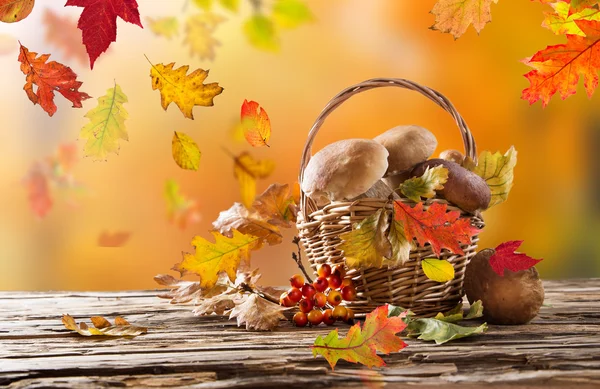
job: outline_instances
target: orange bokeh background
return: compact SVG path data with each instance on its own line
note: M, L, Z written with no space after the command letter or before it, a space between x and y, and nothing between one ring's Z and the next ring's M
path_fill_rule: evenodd
M460 39L428 29L433 23L432 0L416 2L396 1L308 0L316 22L282 33L280 53L266 53L249 46L242 32L242 23L253 11L245 1L238 15L229 14L214 36L221 42L214 61L199 61L181 44L182 36L170 41L119 19L117 41L96 63L93 71L72 60L68 63L84 83L81 89L94 97L77 110L57 95L58 112L51 118L39 107L32 105L23 91L24 75L19 71L17 42L13 53L0 57L2 83L0 149L0 289L131 289L156 287L151 277L168 271L184 251L194 250L190 245L193 235L207 236L213 219L240 198L231 158L221 150L222 145L236 153L247 150L260 158L273 158L278 165L272 178L259 182L259 192L273 182L292 183L297 179L299 160L309 127L330 98L347 86L374 77L404 77L439 90L455 104L473 131L479 150L504 151L514 144L519 154L515 183L509 201L485 213L487 226L481 237L481 247L493 247L506 240L525 239L521 249L534 257L545 259L537 266L543 278L599 276L600 230L599 178L600 116L597 112L598 96L588 100L582 88L565 102L555 98L545 110L520 99L528 68L518 61L549 45L565 40L540 27L545 7L538 3L501 1L492 7L493 20L478 37L472 28ZM82 158L75 170L75 177L88 188L73 208L60 196L45 219L39 221L29 208L25 189L20 183L32 163L54 153L60 144L75 141L86 120L83 115L96 105L96 99L112 86L115 79L129 97L127 126L130 142L121 142L120 153L101 163ZM330 117L316 140L315 151L334 140L357 137L371 138L395 125L416 123L432 130L438 138L439 150L462 147L458 130L448 114L415 92L386 88L361 94L343 105ZM163 112L158 91L152 91L145 53L151 61L211 69L207 82L217 81L226 89L211 108L195 107L195 120L185 119L174 104ZM76 19L81 10L48 0L38 0L32 14L20 23L0 25L0 33L13 35L32 51L52 54L52 59L63 62L62 52L45 41L41 19L45 7ZM255 149L230 137L244 99L257 100L268 112L274 129L270 148ZM183 231L167 222L163 191L166 179L176 178L185 194L198 200L203 221ZM255 253L251 263L262 270L264 284L283 284L296 269L291 257L293 231L287 231L284 243ZM182 171L171 157L171 138L174 130L186 132L196 140L203 153L199 172ZM196 9L182 10L185 0L139 0L141 17L179 16L181 20ZM117 248L97 247L97 236L104 230L132 232L127 245Z

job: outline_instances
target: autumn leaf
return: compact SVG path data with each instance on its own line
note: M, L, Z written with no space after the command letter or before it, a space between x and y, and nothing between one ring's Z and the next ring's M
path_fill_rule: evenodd
M302 24L310 22L314 20L314 17L306 3L300 0L277 0L273 5L272 11L273 15L273 19L281 28L295 28Z
M476 235L480 230L473 226L469 218L460 218L460 211L453 211L447 212L447 204L434 203L426 210L423 209L423 203L419 203L413 208L399 201L395 201L394 206L395 210L394 214L395 220L401 222L404 228L404 235L411 240L415 238L421 247L429 243L433 252L436 256L440 255L443 248L447 249L454 254L465 254L459 244L470 244L472 236Z
M190 302L196 302L200 297L201 299L202 290L198 281L188 281L176 278L170 275L161 274L154 277L155 282L170 289L168 292L158 294L157 297L166 299L170 299L172 304L178 304Z
M179 185L173 180L171 179L166 181L164 192L167 208L167 219L172 223L178 225L180 229L184 230L188 226L197 223L201 220L201 216L198 210L198 206L194 200L189 200L179 192Z
M223 235L230 238L233 236L233 231L236 230L244 234L251 235L259 238L270 245L275 245L282 242L282 234L278 227L269 223L260 215L256 211L252 212L239 203L235 203L232 207L226 211L220 212L218 219L213 222L213 227Z
M43 22L45 26L46 33L45 40L49 43L62 50L65 61L74 58L81 64L85 66L88 62L88 57L84 47L81 43L81 35L76 26L76 21L68 16L62 16L55 13L48 8L44 11Z
M188 18L186 23L185 30L186 35L183 43L189 45L190 49L190 56L197 54L201 61L202 60L207 59L212 61L215 57L215 47L220 46L220 42L213 37L213 33L218 25L226 20L224 17L207 12L195 15Z
M391 266L403 265L410 260L410 252L415 246L412 240L409 241L404 234L404 226L394 217L391 222L388 238L392 248L392 255L388 263Z
M218 0L218 3L223 7L233 12L237 12L239 8L240 0ZM192 0L195 5L207 11L211 10L215 0Z
M245 152L234 158L234 177L238 180L239 184L242 202L243 205L249 208L255 199L256 193L256 181L259 179L264 179L271 175L275 168L275 163L271 160L256 160L248 152Z
M54 102L54 93L58 92L73 103L73 107L82 108L82 101L91 97L85 92L78 92L82 82L76 80L77 75L69 67L54 61L46 62L50 56L49 54L43 54L37 58L37 53L31 52L24 46L20 44L20 53L18 59L21 64L20 69L26 76L26 81L24 89L28 97L34 104L38 104L51 116L56 112L57 108ZM38 87L34 93L34 85Z
M577 26L576 21L579 20L589 20L600 21L600 11L595 8L584 8L578 12L572 13L571 4L562 1L549 4L554 10L554 12L545 12L545 18L542 24L542 26L547 28L556 34L567 34L585 36L582 30Z
M346 265L351 268L360 268L381 267L385 258L390 258L392 254L392 247L386 236L386 232L389 226L390 212L382 208L372 215L353 225L352 231L346 232L340 235L342 242L337 248L343 251Z
M40 164L35 164L23 181L23 185L26 187L28 194L28 199L30 207L37 217L43 218L52 207L53 201L50 195L50 192L48 180L41 167Z
M148 17L146 19L148 26L153 33L158 36L163 36L170 40L173 36L178 35L179 29L179 23L177 17L163 17L155 19Z
M438 344L443 344L450 341L483 333L487 330L487 324L484 323L476 327L466 327L444 321L431 318L420 318L411 320L407 326L407 334L411 337L416 337L422 340L429 341L433 340Z
M205 79L208 77L209 72L201 69L198 69L187 75L189 66L185 65L173 70L174 63L171 63L166 66L162 64L152 65L150 73L152 80L152 89L160 91L162 108L166 111L167 107L173 102L177 105L186 118L194 119L192 110L194 106L214 106L213 98L222 93L223 89L216 83L204 84Z
M298 210L293 194L290 193L290 188L288 184L280 184L276 183L270 185L261 195L257 196L252 206L253 209L257 211L259 215L267 220L269 224L289 228L295 223Z
M262 298L255 294L251 294L244 302L235 306L231 311L229 318L237 318L237 323L238 327L245 324L247 330L264 331L270 331L278 327L281 319L285 319L284 312L286 308Z
M147 333L147 328L130 324L124 319L120 317L115 318L115 324L111 324L108 320L103 317L98 316L90 317L94 327L90 327L82 321L78 326L73 317L67 314L62 317L62 322L66 329L76 332L83 336L119 336L132 337Z
M498 3L498 0L438 0L432 9L431 13L435 15L435 24L430 28L445 33L450 33L456 39L463 35L471 23L479 35L486 24L491 21L491 3Z
M82 139L87 139L84 149L84 156L88 156L97 161L102 160L106 160L107 155L111 153L118 154L120 148L119 141L120 139L128 141L128 135L125 126L125 120L128 119L128 113L122 105L129 101L119 85L115 83L114 87L108 89L106 95L99 97L97 106L86 113L85 117L91 121L81 129L79 137Z
M242 261L249 262L250 255L250 251L254 249L260 244L261 238L250 235L243 234L236 230L232 230L232 237L228 238L216 231L210 231L215 239L214 244L199 236L195 236L191 243L196 249L195 253L183 253L183 260L175 265L173 270L179 271L182 275L189 272L195 273L200 276L200 284L202 288L208 289L214 286L218 279L219 274L223 272L226 273L231 281L235 280L237 270Z
M428 258L421 261L422 268L426 276L431 280L442 283L453 280L455 273L453 265L446 260L441 260L432 258Z
M427 167L422 176L409 179L400 184L399 188L402 194L412 201L417 202L421 201L421 197L429 199L434 197L436 194L435 190L442 190L448 178L448 170L442 165L431 168Z
M556 3L561 2L568 4L570 8L569 15L584 10L584 9L593 7L598 5L598 0L531 0L539 2L543 4L548 4L552 5Z
M345 360L354 363L360 363L370 368L384 366L385 363L375 352L386 354L400 350L407 346L396 334L404 330L406 325L400 316L388 318L388 305L383 305L366 315L362 329L360 322L352 326L344 338L339 339L338 330L333 330L324 338L319 336L312 347L313 356L322 355L329 363L333 370L339 359Z
M499 245L495 250L495 253L491 256L489 261L490 265L495 272L503 278L506 269L515 273L522 270L526 270L534 266L543 259L535 259L523 253L516 252L523 242L524 241L509 241Z
M0 22L11 23L21 21L29 15L33 9L35 0L0 0Z
M172 140L172 153L174 161L183 169L198 171L201 156L201 152L195 141L184 133L175 131Z
M468 312L466 316L465 315L465 320L468 320L481 317L483 316L483 309L482 300L478 300L471 304Z
M115 232L111 233L107 231L103 231L98 237L97 245L101 247L121 247L125 245L129 239L132 233L123 231L119 232Z
M259 49L272 52L278 52L280 47L279 36L272 20L267 16L260 14L255 14L245 22L243 28L244 32L250 44Z
M117 34L117 16L127 22L143 27L141 23L136 0L67 0L66 6L71 6L84 7L78 22L78 27L82 32L82 41L85 46L90 59L90 66L92 70L95 62L102 53L106 51L112 42L116 42Z
M491 199L488 208L501 203L507 200L509 194L513 184L514 174L513 172L517 162L517 152L512 145L507 152L503 155L499 152L493 154L488 151L482 152L478 160L478 164L471 170L486 181L491 191Z
M266 112L257 102L244 100L241 110L241 123L243 127L244 135L249 144L254 147L269 146L267 143L269 141L271 133L271 126L269 118Z

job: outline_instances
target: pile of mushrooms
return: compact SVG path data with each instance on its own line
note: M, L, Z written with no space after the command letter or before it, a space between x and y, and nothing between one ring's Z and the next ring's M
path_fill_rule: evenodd
M412 177L421 176L427 168L442 165L449 170L448 179L443 189L437 192L437 196L443 198L464 210L473 213L484 210L488 207L491 197L490 189L482 178L462 166L464 156L456 150L448 150L441 153L440 158L430 159L437 146L437 140L431 132L419 125L396 126L372 139L347 139L330 144L315 154L306 167L301 189L321 207L333 201L350 201L360 198L388 198L403 181Z

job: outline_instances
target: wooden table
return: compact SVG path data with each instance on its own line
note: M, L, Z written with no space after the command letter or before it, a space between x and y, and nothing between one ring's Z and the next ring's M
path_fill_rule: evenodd
M193 317L188 306L171 305L155 297L155 291L101 292L0 292L0 385L12 388L70 387L138 387L142 388L190 386L200 388L273 388L365 387L369 388L410 386L444 388L451 387L488 388L521 387L600 388L600 279L545 282L546 302L540 314L529 326L490 326L486 334L438 346L416 340L407 340L409 346L400 352L384 357L387 367L372 371L341 360L333 372L322 357L314 358L309 348L318 334L326 334L331 328L323 327L298 329L285 322L277 332L265 333L248 332L222 317ZM60 317L68 312L79 321L93 315L102 315L111 318L121 315L133 323L149 326L149 333L135 338L85 338L64 329ZM340 332L345 333L348 326L340 325Z

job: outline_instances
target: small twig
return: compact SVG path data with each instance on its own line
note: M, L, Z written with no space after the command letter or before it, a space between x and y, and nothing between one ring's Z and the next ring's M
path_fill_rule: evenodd
M260 297L266 300L279 305L279 300L271 296L259 291L255 289L251 286L246 283L241 283L238 288L242 291L249 292L247 293L255 294Z
M305 268L302 263L301 249L300 244L300 238L296 236L295 235L292 242L297 245L298 249L298 253L296 256L296 253L292 253L292 257L295 261L297 265L300 269L304 275L308 283L312 283L313 282L310 276L307 272Z

